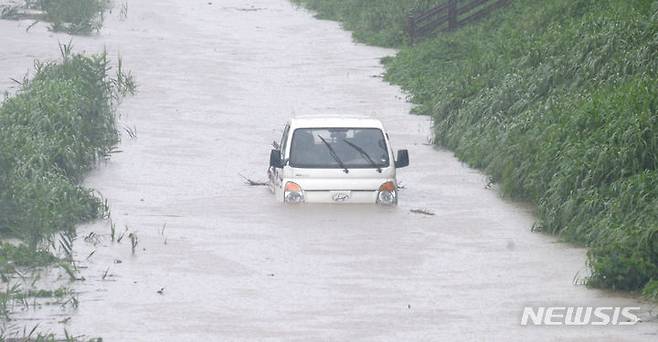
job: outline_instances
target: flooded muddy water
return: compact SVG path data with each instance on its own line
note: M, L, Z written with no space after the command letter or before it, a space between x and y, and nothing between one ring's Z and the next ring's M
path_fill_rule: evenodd
M121 21L117 8L108 18L100 35L73 38L74 49L92 52L106 48L111 55L120 54L138 82L138 94L121 104L121 124L137 130L135 140L124 134L119 153L95 170L85 182L107 198L118 235L127 228L139 238L134 256L128 239L112 244L108 221L80 227L79 236L95 232L103 237L96 247L78 238L75 254L82 260L93 250L97 250L80 271L86 280L69 285L79 293L79 308L65 314L47 308L22 314L21 318L60 333L64 327L75 333L103 337L106 341L341 340L609 341L656 341L656 321L627 326L536 327L519 325L524 306L641 306L644 318L651 307L634 299L574 285L574 279L585 273L585 249L559 243L558 239L529 231L534 222L532 209L502 200L495 191L486 189L487 177L457 161L450 152L429 146L430 121L412 114L401 90L382 81L380 59L396 51L356 44L335 22L321 21L284 0L199 0L130 1L127 19ZM329 205L286 207L276 202L265 187L248 187L239 175L264 180L271 142L279 139L284 122L293 114L369 114L382 120L390 132L394 148L409 148L412 166L399 171L398 178L404 185L398 208ZM25 31L30 22L0 21L0 90L13 90L9 77L19 77L31 68L33 59L57 58L57 41L69 41L68 35L48 33L45 23ZM435 216L412 213L410 209L429 209Z

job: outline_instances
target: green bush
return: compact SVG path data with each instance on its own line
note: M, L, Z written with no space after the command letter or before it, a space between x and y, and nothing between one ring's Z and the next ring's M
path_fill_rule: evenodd
M75 224L102 216L106 209L99 198L89 189L79 186L84 174L91 169L99 159L109 156L118 141L118 133L115 123L115 107L121 97L133 92L135 87L131 76L119 68L115 77L109 76L110 64L105 53L89 56L71 53L70 46L62 46L63 60L59 62L36 63L36 71L33 79L24 81L16 96L6 98L0 107L0 237L12 236L20 239L34 250L54 233L61 231L73 231Z
M657 301L658 301L658 280L653 280L652 282L648 283L645 287L643 291L643 296L650 300Z
M411 47L403 47L396 57L387 59L387 80L402 85L417 105L415 112L434 116L435 142L455 151L457 156L471 165L485 170L499 183L502 191L513 198L530 200L538 205L539 228L590 248L588 255L592 273L589 285L636 291L658 280L658 40L658 0L617 1L613 0L564 0L546 1L518 0L479 23L450 34L443 34ZM354 37L369 36L368 30L356 25L345 26L359 30ZM358 17L360 6L341 9ZM399 6L411 6L415 1L403 0ZM326 3L351 3L337 0Z
M100 30L103 22L103 14L108 6L108 0L38 0L38 5L46 14L46 20L52 23L52 29L55 31L63 31L74 34L89 33Z

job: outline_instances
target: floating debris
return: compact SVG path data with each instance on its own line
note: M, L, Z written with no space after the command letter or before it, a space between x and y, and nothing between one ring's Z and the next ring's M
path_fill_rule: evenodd
M424 215L430 216L434 216L435 214L435 213L427 209L411 209L410 212L412 213Z
M255 181L244 176L245 175L239 174L239 176L243 178L245 180L245 184L252 186L268 186L269 184L268 182L264 181Z

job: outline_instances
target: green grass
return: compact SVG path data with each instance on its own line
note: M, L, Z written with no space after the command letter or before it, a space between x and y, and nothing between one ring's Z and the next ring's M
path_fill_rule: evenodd
M453 150L460 159L489 173L507 196L534 202L538 208L538 226L541 230L589 247L588 262L593 272L587 283L591 286L636 291L644 288L645 295L655 297L658 269L658 1L570 0L543 1L518 0L480 23L430 39L412 47L404 45L404 39L388 38L382 44L402 46L398 55L385 61L388 81L401 85L417 105L414 112L433 116L436 142ZM303 1L313 8L325 12L324 7L349 12L351 16L340 16L326 9L328 17L349 21L344 27L358 30L353 36L364 41L378 43L380 39L355 22L366 9L349 1L328 0L321 6L314 1ZM379 11L395 11L415 5L416 1L402 0L396 5L371 2L368 6L380 6ZM395 13L382 18L395 18Z
M6 331L0 331L0 342L11 341L49 342L102 342L103 338L90 338L83 336L73 336L68 330L64 329L62 337L57 336L53 333L47 333L39 332L39 325L37 324L29 331L26 326L24 329L10 333Z
M50 30L58 32L65 32L71 34L87 34L99 31L103 24L105 11L110 7L110 0L26 0L23 5L11 6L0 6L0 19L34 19L46 21L51 23ZM27 13L21 10L22 7L43 11L43 15L40 14L36 16L32 13Z
M24 244L12 245L14 244L5 243L0 241L0 278L5 282L10 274L14 273L17 268L26 267L31 268L49 265L58 260L50 253L47 250L31 248Z
M116 125L116 108L121 98L134 92L135 86L131 75L120 68L113 73L106 53L92 55L74 54L69 46L61 46L62 60L55 62L37 62L33 79L24 80L17 94L4 100L0 107L0 237L18 238L22 243L18 247L8 244L0 244L0 270L9 270L17 265L34 266L42 261L53 261L43 254L53 242L55 234L61 232L74 234L76 224L105 216L106 210L104 202L91 190L80 185L86 173L95 166L98 161L108 157L118 142L119 137Z
M371 44L390 47L399 45L409 41L405 33L407 16L413 12L428 9L445 1L443 0L379 0L375 1L353 0L290 0L295 4L306 7L316 12L318 18L340 21L346 30L352 31L355 39Z
M64 31L70 33L77 34L90 33L95 31L99 31L103 23L103 15L109 4L108 0L39 0L38 3L40 8L46 12L46 20L52 23L52 29L55 31Z

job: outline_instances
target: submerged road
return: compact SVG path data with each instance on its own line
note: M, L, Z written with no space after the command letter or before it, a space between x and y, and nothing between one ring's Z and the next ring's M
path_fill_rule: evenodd
M128 1L128 18L121 21L117 7L98 36L73 38L76 50L119 52L136 77L140 93L121 104L121 124L138 129L136 140L124 133L121 151L91 174L86 183L107 197L117 230L136 232L139 242L134 257L128 242L110 243L107 221L80 227L80 236L95 232L104 238L97 247L78 239L76 249L78 260L97 250L80 271L87 280L69 285L79 293L79 308L73 312L38 311L25 314L58 333L64 327L76 334L101 336L107 341L196 341L253 340L345 341L357 340L426 341L656 341L656 321L629 326L536 327L519 325L524 306L642 306L645 314L648 306L631 298L574 285L574 279L585 275L585 249L559 243L558 239L529 231L534 221L532 209L502 200L495 191L486 189L486 176L459 163L450 152L429 146L430 124L428 118L409 115L410 106L401 90L382 81L380 59L396 51L355 44L336 22L321 21L284 0L243 0L201 1L178 0ZM413 165L398 172L404 186L397 209L385 209L366 206L319 206L286 208L277 203L264 187L248 187L238 174L264 180L271 140L279 140L284 123L291 115L324 113L367 114L381 119L390 131L394 148L409 148ZM0 91L12 88L8 77L19 77L31 67L33 58L57 58L57 41L68 41L68 36L48 32L42 23L25 33L30 22L0 21ZM434 217L409 212L416 207L432 210ZM72 315L65 325L54 323Z

